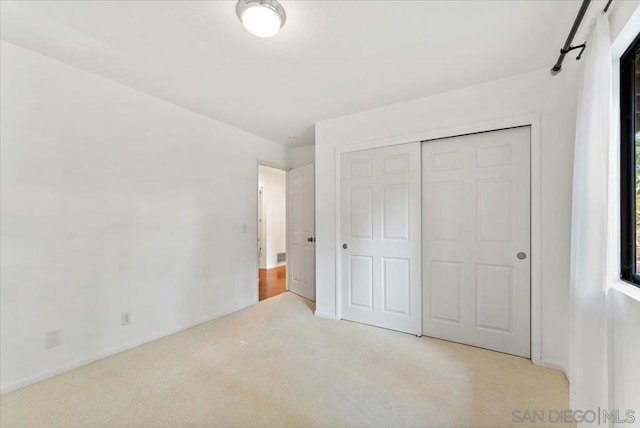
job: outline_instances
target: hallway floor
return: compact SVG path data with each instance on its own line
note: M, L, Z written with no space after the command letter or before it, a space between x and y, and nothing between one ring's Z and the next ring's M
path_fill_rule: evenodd
M280 294L286 292L286 265L271 269L259 269L259 299L260 301Z

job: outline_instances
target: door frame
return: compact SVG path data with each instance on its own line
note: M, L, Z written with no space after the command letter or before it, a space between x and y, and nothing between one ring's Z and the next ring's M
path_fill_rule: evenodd
M261 252L265 257L265 266L266 264L266 257L265 248L266 248L264 212L264 191L263 187L259 186L258 189L258 219L257 234L259 242L262 247L262 252L260 249L260 244L258 249L259 265L260 269L262 265L260 258L261 258Z
M541 202L541 142L540 113L532 113L523 115L514 116L454 127L430 130L388 138L371 140L343 147L337 147L335 155L336 204L335 219L335 257L336 275L335 279L336 319L342 319L341 284L341 229L340 224L341 202L341 158L343 153L390 146L414 142L422 142L483 132L497 131L503 129L525 126L530 126L531 138L530 154L531 172L531 274L531 323L530 327L531 347L531 360L534 364L562 370L559 363L542 359L541 350Z
M254 241L256 246L255 250L256 258L255 270L256 276L255 297L254 302L259 303L259 275L260 263L257 245L258 239L259 228L258 224L259 212L260 207L258 206L259 190L259 172L260 166L264 166L281 170L285 172L285 199L286 231L285 250L287 254L287 261L286 265L288 266L288 254L290 246L290 233L289 198L288 174L291 168L275 163L258 159L256 160L255 192L254 201L256 205L255 214L256 228ZM289 291L289 269L285 269L285 290Z

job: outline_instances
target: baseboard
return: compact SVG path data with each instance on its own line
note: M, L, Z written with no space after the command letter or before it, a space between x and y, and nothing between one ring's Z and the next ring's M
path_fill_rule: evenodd
M270 270L286 268L286 263L278 263L280 264L270 265L269 265L265 267L259 267L259 270Z
M286 269L286 265L282 264L284 265L279 265L267 268L260 267L259 270L264 271L269 271L284 270Z
M566 375L566 371L562 363L555 362L542 359L538 361L531 361L535 364L540 366L557 370L562 372Z
M0 395L7 393L69 371L94 362L114 355L179 332L241 310L254 305L254 301L252 303L229 310L210 315L199 319L195 321L184 324L161 333L152 335L106 351L97 353L86 358L83 358L58 367L54 369L45 371L33 376L28 377L7 385L0 386Z
M338 320L337 319L335 315L336 314L332 314L324 312L318 311L316 310L314 313L317 317L330 319L334 320Z

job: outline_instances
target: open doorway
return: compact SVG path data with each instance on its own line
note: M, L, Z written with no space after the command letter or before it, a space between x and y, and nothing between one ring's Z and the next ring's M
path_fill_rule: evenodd
M262 165L258 165L258 250L259 270L258 274L259 284L259 301L278 295L286 291L287 247L287 221L286 217L287 205L287 174L284 170Z

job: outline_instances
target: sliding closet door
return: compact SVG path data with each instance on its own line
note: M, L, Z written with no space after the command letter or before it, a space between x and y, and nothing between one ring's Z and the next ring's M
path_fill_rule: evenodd
M421 244L420 187L420 142L382 148L346 153L341 156L341 288L342 318L350 320L415 334L421 334L421 297L420 248Z
M423 334L530 358L530 127L522 127L426 142L422 144L423 258Z

